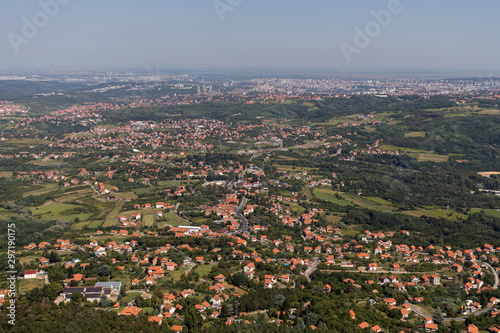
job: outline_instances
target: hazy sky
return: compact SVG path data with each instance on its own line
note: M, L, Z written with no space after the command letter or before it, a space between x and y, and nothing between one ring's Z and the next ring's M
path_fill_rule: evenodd
M400 0L397 14L392 14L386 25L375 24L371 11L387 10L393 0L133 0L0 0L0 68L17 67L91 68L95 69L133 67L141 68L160 66L164 68L187 67L283 67L360 69L365 68L445 69L500 70L500 0L473 1L467 0ZM39 3L63 2L55 15L45 15ZM356 27L364 30L367 26L372 28L368 42L359 38L355 44ZM340 46L341 43L351 51L349 63ZM25 27L33 23L40 25L36 33ZM218 13L213 3L221 6Z

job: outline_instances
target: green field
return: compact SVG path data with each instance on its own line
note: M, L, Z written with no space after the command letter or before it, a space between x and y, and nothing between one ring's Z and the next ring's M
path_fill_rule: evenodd
M495 217L500 218L500 210L496 209L488 209L472 208L471 211L471 213L482 212L486 215L492 216Z
M177 217L174 211L170 211L164 214L167 220L166 224L172 226L176 227L180 225L183 225L190 224L189 222Z
M406 214L414 216L426 216L439 218L443 218L451 220L466 219L467 217L466 215L462 214L452 211L450 211L450 215L448 215L447 209L443 209L427 207L425 208L409 211L405 211Z
M395 207L391 206L391 203L381 198L377 197L366 197L358 196L354 194L350 193L345 193L322 188L316 188L313 192L315 196L319 199L329 201L335 203L339 205L356 205L365 208L385 212L390 212L395 210ZM341 199L337 198L334 194L340 194Z
M211 264L207 265L200 265L196 268L196 272L201 276L199 277L207 277L210 272L211 271L213 266L217 265L218 264Z
M58 184L47 184L42 186L44 187L42 188L25 193L24 192L23 197L30 196L35 196L40 195L54 191L58 190L60 188Z
M123 301L129 302L133 301L136 297L141 295L144 293L142 292L128 292L124 298L123 296Z
M339 205L349 205L351 204L348 200L339 199L334 195L337 194L341 194L341 192L334 191L330 189L319 188L315 188L313 192L315 196L319 199L329 201Z
M383 144L378 147L383 150L397 151L409 153L418 153L431 154L434 152L432 151L428 151L414 148L397 146L385 144Z
M51 215L55 215L60 214L67 210L79 207L80 206L69 204L67 204L54 202L37 209L33 209L33 215L35 216L46 215L50 214Z
M115 226L118 225L120 213L122 209L123 204L118 204L112 209L110 213L106 215L106 217L103 227Z
M422 161L437 162L444 162L448 161L449 157L448 155L428 154L416 154L416 157L418 161Z
M403 135L406 137L425 137L426 132L424 131L417 131L415 132L408 132Z
M284 205L286 205L289 206L290 210L297 214L302 214L306 212L306 209L298 204L294 203L288 203Z
M45 285L45 280L43 279L30 279L24 280L18 280L18 291L20 294L25 293L35 288L41 288Z

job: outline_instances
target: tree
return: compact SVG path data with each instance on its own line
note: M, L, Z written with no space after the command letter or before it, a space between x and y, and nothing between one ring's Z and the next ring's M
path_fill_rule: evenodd
M44 297L46 297L50 300L55 300L63 290L63 288L60 283L53 282L49 284L44 286L43 289L43 293Z
M98 275L101 276L110 276L111 274L111 269L106 265L102 265L98 267Z
M48 258L49 260L49 262L54 263L59 262L61 260L59 254L57 252L53 251L51 251Z
M105 308L110 307L112 302L104 295L102 295L100 299L99 306L103 308Z
M75 303L79 303L83 301L84 301L84 297L82 293L77 291L73 291L71 295L71 301Z
M435 323L439 325L442 324L443 320L443 315L440 308L437 308L434 313L432 317L432 318L434 322Z

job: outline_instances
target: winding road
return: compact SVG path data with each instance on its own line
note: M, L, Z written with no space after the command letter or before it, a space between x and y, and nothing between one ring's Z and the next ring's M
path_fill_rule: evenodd
M235 236L248 231L249 225L249 223L247 219L243 216L242 212L247 203L247 200L244 196L240 205L237 209L236 211L236 215L240 220L242 224L242 227L238 230L232 233L231 235Z
M310 276L317 268L320 262L321 261L317 258L314 258L314 261L312 265L305 271L304 275L307 279L309 283L310 282L312 281L310 277Z
M495 305L491 305L482 309L466 315L459 317L449 318L445 318L442 320L446 322L457 321L464 321L471 316L477 316L481 314L485 313L491 310L494 306ZM497 289L499 284L499 278L498 274L494 268L490 265L486 263L482 263L489 268L494 276L495 280L495 282L492 288L493 289ZM424 317L428 317L433 316L424 313L418 309L413 305L407 302L404 304L408 304L413 312L419 316Z

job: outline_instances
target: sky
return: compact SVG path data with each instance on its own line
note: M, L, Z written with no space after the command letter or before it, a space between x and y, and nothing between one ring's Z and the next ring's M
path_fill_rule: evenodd
M497 17L500 12L500 0L473 1L467 0L206 0L16 0L0 0L0 69L19 68L111 69L128 68L320 68L347 70L379 69L477 70L500 71L500 21Z

